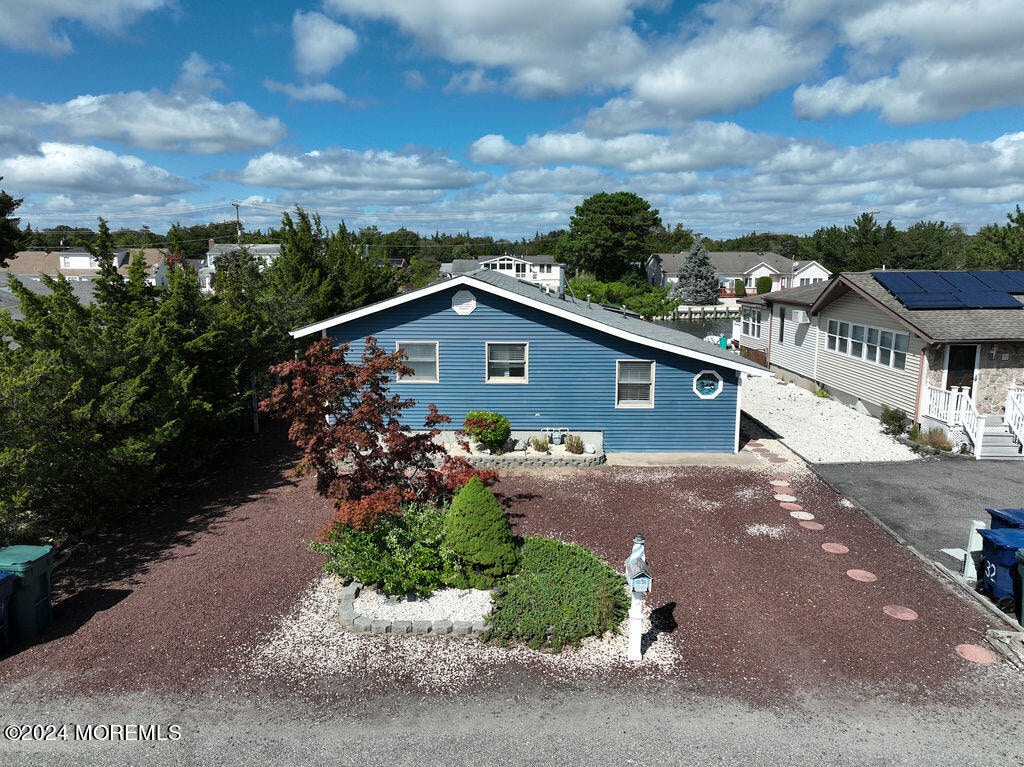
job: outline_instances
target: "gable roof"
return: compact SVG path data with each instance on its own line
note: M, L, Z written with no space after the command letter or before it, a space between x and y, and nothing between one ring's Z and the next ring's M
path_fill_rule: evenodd
M737 299L737 303L747 305L760 305L782 303L809 307L816 301L828 284L826 281L814 284L779 290L764 294Z
M811 308L816 315L826 306L844 295L852 292L930 343L989 342L1024 341L1024 305L1018 309L908 309L874 278L874 272L839 273L831 279Z
M787 275L794 274L818 262L812 261L794 261L787 257L771 251L717 251L708 253L716 275L745 275L762 265L774 273ZM650 259L657 262L666 274L675 275L689 256L688 250L676 253L653 253Z
M503 254L505 255L460 259L455 259L441 264L440 269L441 274L458 274L471 272L480 269L482 263L496 261L502 258L508 258L529 263L534 265L551 264L556 264L553 256L548 254L525 255Z
M460 287L478 290L504 298L531 309L553 315L618 338L756 376L771 376L770 372L763 367L706 342L689 333L627 316L595 304L568 298L561 299L546 293L537 287L492 270L481 269L473 272L454 276L450 279L440 280L425 287L292 331L291 335L296 338L324 332L329 329L436 293Z

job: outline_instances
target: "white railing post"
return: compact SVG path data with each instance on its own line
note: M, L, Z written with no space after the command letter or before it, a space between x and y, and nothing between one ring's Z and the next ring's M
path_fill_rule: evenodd
M1005 422L1018 441L1024 444L1024 388L1012 383L1008 388L1004 416Z

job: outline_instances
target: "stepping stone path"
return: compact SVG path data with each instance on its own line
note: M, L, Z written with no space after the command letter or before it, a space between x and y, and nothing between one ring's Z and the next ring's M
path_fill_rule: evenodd
M971 662L986 665L994 663L996 659L995 655L984 647L973 644L959 644L955 649L957 654L961 657Z
M805 520L799 522L799 526L805 529L813 531L823 531L825 526L815 521L809 521Z
M890 617L898 620L909 621L915 620L919 617L917 612L907 607L896 605L887 605L883 607L883 612Z
M801 520L812 520L815 518L814 515L809 512L803 511L798 509L791 511L790 516L796 519Z
M872 583L877 581L878 577L874 574L868 571L859 569L851 569L846 571L847 576L856 581L867 583Z
M826 552L840 555L849 553L849 547L839 543L828 542L821 545L821 548Z
M787 502L781 502L780 507L785 510L792 512L797 512L802 511L803 507L797 503Z
M777 494L773 497L778 501L783 502L794 502L797 500L795 496L787 494Z

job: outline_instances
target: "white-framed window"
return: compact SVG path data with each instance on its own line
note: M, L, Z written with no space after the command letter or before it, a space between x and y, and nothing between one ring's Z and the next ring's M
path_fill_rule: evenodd
M413 370L412 374L397 376L397 382L437 383L439 379L438 353L439 347L438 342L411 341L396 341L396 349L404 352L408 358L404 361L405 366Z
M828 320L826 345L828 350L885 367L901 370L905 369L910 334L836 320Z
M68 256L62 256L61 259L62 264L62 268L71 268L71 258Z
M804 286L818 283L823 281L823 278L818 277L814 278L801 277L799 280L799 286Z
M486 383L528 383L528 343L486 343Z
M655 362L646 360L618 360L616 364L616 407L635 408L654 408L654 390Z
M693 391L700 399L714 399L721 393L724 387L724 383L720 374L714 370L703 370L695 376L693 382Z
M742 335L755 338L761 338L761 310L748 307L743 307L741 311L742 323Z

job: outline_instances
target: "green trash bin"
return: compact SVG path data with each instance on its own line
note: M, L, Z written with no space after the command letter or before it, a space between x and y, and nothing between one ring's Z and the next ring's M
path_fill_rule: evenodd
M0 549L0 571L5 571L15 576L16 582L9 606L10 625L12 636L24 640L31 640L52 623L51 592L51 578L53 563L52 546L31 546L21 545Z

